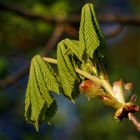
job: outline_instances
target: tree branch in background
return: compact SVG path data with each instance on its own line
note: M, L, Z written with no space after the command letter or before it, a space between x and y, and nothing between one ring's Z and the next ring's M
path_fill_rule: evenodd
M77 37L79 32L77 28L70 24L65 24L64 32L68 33L68 35L75 37Z
M22 17L26 18L30 20L41 20L48 23L53 24L59 23L72 22L72 23L79 22L80 20L80 15L76 16L78 15L71 16L65 19L54 17L48 16L43 16L36 14L33 13L29 11L26 11L18 7L12 6L14 5L5 4L1 2L0 3L0 10L2 11L6 11L11 13L16 14Z
M41 56L46 56L48 52L49 52L55 48L57 43L60 39L64 31L65 25L63 24L57 24L54 30L54 32L53 32L51 37L46 44L44 48L44 49L41 54L43 55Z
M0 4L0 10L3 11L12 12L10 13L16 14L25 18L32 20L41 20L48 23L52 24L61 23L79 23L80 19L80 15L71 15L66 18L60 18L48 16L42 16L37 14L31 13L33 12L22 10L24 9L18 8L16 5L16 7L12 5L2 3L1 1ZM140 16L136 16L120 15L106 14L102 14L97 16L100 22L107 23L118 23L124 25L129 25L140 26Z
M108 29L109 30L105 33L105 37L106 39L110 39L114 37L115 37L123 31L123 27L120 23L119 25L115 27L115 28L110 30Z
M0 89L5 88L14 84L28 74L30 66L30 64L28 64L19 69L16 73L9 76L5 79L4 80L0 80ZM60 25L58 24L54 30L54 33L53 31L52 35L48 41L45 48L42 52L42 54L41 52L42 56L45 56L51 51L55 48L57 43L61 37L63 33L64 25Z
M0 89L5 88L9 86L14 84L15 83L20 80L28 74L30 65L29 63L27 64L21 68L15 73L9 76L5 79L4 80L0 80Z

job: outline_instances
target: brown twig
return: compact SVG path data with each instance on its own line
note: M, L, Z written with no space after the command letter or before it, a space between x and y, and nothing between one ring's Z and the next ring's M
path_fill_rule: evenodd
M114 29L109 30L107 31L109 32L105 33L105 37L106 39L110 39L117 36L118 35L123 31L123 26L119 24L119 25L114 28Z
M75 37L77 37L79 32L77 28L70 24L65 24L64 32L68 33L68 35Z
M28 74L29 70L30 64L28 64L19 69L16 73L9 76L5 79L4 80L0 80L0 89L5 88L11 85L12 85ZM63 33L64 25L56 25L56 27L52 35L48 41L48 43L47 43L45 48L42 52L42 54L41 52L42 56L46 56L47 54L48 53L55 48L56 45L58 41L62 35Z
M15 73L9 76L5 79L4 80L0 80L0 89L5 88L15 83L27 75L29 71L29 68L30 64L27 64L21 68Z
M140 26L140 16L135 16L121 15L117 15L107 14L103 14L98 16L100 22L107 23L118 23L122 25L129 25Z
M33 12L27 11L26 11L18 7L16 7L12 5L5 4L0 2L0 9L1 11L5 11L13 13L28 19L33 20L40 20L44 21L48 23L54 24L59 23L64 23L68 22L73 23L77 22L75 23L79 22L80 18L80 16L78 15L71 15L70 17L66 18L61 18L48 16L44 16L32 13Z
M43 55L41 56L46 56L48 52L49 52L55 47L57 43L60 39L64 31L65 27L65 25L63 24L57 24L54 30L54 32L53 32L51 37L47 42L45 46L44 51L43 49L41 54Z
M133 124L136 128L139 133L140 131L140 123L134 115L135 114L130 113L128 114L128 118L131 122L132 121Z
M17 7L16 5L16 7L12 5L4 4L1 2L0 3L0 10L3 11L7 11L18 15L31 20L40 20L44 21L48 23L54 24L59 23L79 23L80 19L80 15L71 15L66 18L60 18L48 16L44 16L32 13L33 12L22 10L22 9ZM140 26L140 16L136 16L120 15L107 14L103 14L101 15L97 15L98 18L100 22L107 23L118 23L124 25L131 25Z

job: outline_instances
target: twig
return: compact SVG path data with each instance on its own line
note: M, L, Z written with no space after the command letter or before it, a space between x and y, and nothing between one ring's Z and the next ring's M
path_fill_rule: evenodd
M65 26L64 24L57 24L54 30L54 32L53 32L51 37L46 44L44 49L41 54L43 55L41 56L46 56L48 52L49 52L55 47L57 43L60 39L63 33Z
M74 37L77 37L79 32L77 28L70 24L65 24L64 32L65 32Z
M107 39L111 39L111 38L115 37L123 31L123 27L124 26L120 25L116 27L115 28L110 30L105 34L105 38Z
M73 15L67 18L61 18L49 16L44 16L32 13L33 12L27 11L26 11L18 7L12 6L14 5L5 4L1 2L0 3L0 10L3 11L7 11L18 15L31 20L40 20L44 21L48 23L54 24L59 23L71 22L73 23L77 22L76 23L80 21L80 15Z
M28 64L19 69L16 73L9 76L5 79L4 80L0 80L0 89L5 88L11 85L12 85L22 78L28 74L29 70L30 64ZM59 25L57 25L52 35L48 41L48 43L46 45L45 50L43 50L41 54L43 55L41 56L46 56L48 52L49 52L54 49L58 41L62 35L63 31L63 27L61 24L61 27ZM59 29L58 29L59 27L61 28Z
M131 122L132 121L133 124L136 128L139 133L140 131L140 123L135 116L131 113L128 114L128 118Z
M99 17L98 17L100 22L109 23L118 23L122 25L129 25L140 26L140 16L133 16L123 15L119 15L105 14L101 14L103 15L99 15Z
M31 20L40 20L44 21L48 23L54 24L59 23L79 23L80 21L80 15L71 15L66 18L60 18L48 16L44 16L32 13L33 12L23 10L19 8L12 5L5 4L1 2L0 3L0 10L3 11L7 11L18 15ZM105 14L100 14L102 15L97 15L98 18L100 22L107 23L118 23L122 25L129 25L140 26L140 16L135 16L121 15Z
M15 83L19 80L27 75L29 71L30 64L29 63L27 64L17 71L16 73L9 76L5 79L4 80L0 80L0 89L5 88L13 84L14 83Z

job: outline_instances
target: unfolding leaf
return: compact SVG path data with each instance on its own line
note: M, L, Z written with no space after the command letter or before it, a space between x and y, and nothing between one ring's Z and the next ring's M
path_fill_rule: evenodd
M95 9L93 4L88 4L90 7L93 18L94 23L92 24L95 24L96 34L97 32L100 42L100 48L102 48L106 47L106 42L103 34L97 19L96 17L96 13L94 9Z
M34 61L36 68L37 71L41 71L39 73L37 72L35 73L38 73L38 75L37 79L39 79L37 80L41 79L41 77L39 76L43 76L42 77L42 80L43 78L45 83L44 87L45 85L50 91L54 91L55 93L59 93L59 85L58 81L54 75L54 71L53 70L48 63L45 62L40 55L36 55L34 58L35 61ZM42 74L40 75L39 74Z
M82 9L81 17L80 28L79 35L79 39L85 46L87 54L88 55L92 58L93 58L93 54L96 49L100 46L105 46L105 42L104 37L102 33L97 20L96 17L94 9L93 4L85 4Z
M81 61L83 61L83 55L85 48L80 41L73 40L67 39L63 40L63 41L66 45L73 53L76 57L77 55L77 58Z
M77 87L79 83L79 78L77 74L76 73L71 61L70 57L68 53L66 53L67 49L67 47L62 40L58 45L57 52L57 56L58 68L58 72L59 76L62 86L64 92L64 96L65 95L71 99L75 99L75 97L80 93L76 90L78 89Z
M34 125L36 128L37 131L38 129L38 122L40 113L44 105L45 101L42 97L39 90L37 81L36 80L34 68L34 66L32 63L30 70L30 76L29 80L28 84L29 83L26 93L25 108L25 117L28 122L34 124Z
M83 44L85 45L87 54L92 58L93 58L93 54L96 49L100 44L99 38L97 32L96 34L95 23L92 15L94 14L92 13L90 4L86 4L82 9L81 19L80 28L79 34L79 38L82 43Z
M35 127L37 131L38 129L38 123L44 121L49 121L51 117L52 118L56 111L56 103L54 99L50 93L50 91L54 91L56 92L58 91L58 84L56 84L56 79L53 79L51 76L51 80L48 74L48 77L46 77L45 76L43 72L45 71L49 72L47 73L51 72L50 69L40 56L36 55L32 60L31 64L29 77L28 84L26 92L25 107L25 117L27 122L32 123ZM50 84L49 82L53 82L51 86L48 85ZM57 86L57 87L53 87L53 86ZM41 70L43 69L44 71ZM44 78L48 78L46 79ZM48 81L48 84L47 83Z

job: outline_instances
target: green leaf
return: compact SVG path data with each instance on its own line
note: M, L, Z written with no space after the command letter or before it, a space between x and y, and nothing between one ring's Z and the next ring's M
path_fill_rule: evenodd
M80 61L83 61L83 55L85 48L80 41L73 40L67 39L63 40L63 41L65 44L73 53Z
M39 90L35 75L34 66L32 63L30 70L30 76L28 84L29 84L26 92L25 108L25 117L28 122L33 124L36 128L37 131L38 129L38 122L40 113L44 105L45 101L42 97Z
M96 17L94 9L93 4L85 4L82 9L81 16L80 28L79 33L79 39L82 43L85 46L87 55L88 55L92 58L93 58L93 54L96 49L100 46L105 46L105 42L104 37L100 28L97 20Z
M43 107L39 117L40 117L41 120L44 121L50 122L52 118L55 114L57 110L57 105L55 99L52 104L51 104L49 108L47 108L47 104L43 105L45 106Z
M78 87L77 87L79 83L79 78L77 74L76 73L71 61L70 55L67 53L66 53L68 48L67 47L64 43L64 41L61 41L58 45L57 52L57 56L58 68L58 72L61 83L64 93L64 95L71 99L71 100L75 99L75 97L79 94Z
M33 62L37 63L34 65L38 66L38 70L39 70L41 74L42 72L42 78L44 79L45 83L44 87L45 85L50 91L54 91L55 93L59 93L59 85L58 81L55 76L54 74L55 74L53 70L49 64L44 61L40 55L37 55L34 57L35 61ZM39 75L37 79L41 79Z
M48 75L48 77L45 76L43 72L51 72L49 67L39 55L36 55L32 60L31 64L29 77L28 84L26 92L25 107L25 117L26 121L34 125L37 131L38 131L38 123L47 120L45 121L50 121L51 117L52 118L56 111L57 106L55 101L51 94L50 95L50 91L55 91L55 92L59 91L58 88L59 87L57 83L56 85L56 79L54 79L55 77ZM58 87L53 87L56 86ZM51 85L49 85L50 83ZM49 83L46 83L47 82ZM51 83L52 81L52 84Z
M106 42L103 34L97 19L96 16L95 12L96 14L95 9L93 4L89 4L92 14L93 19L94 21L96 32L98 35L100 42L100 48L102 48L106 47Z
M52 97L50 93L49 94L48 84L51 84L49 83L46 84L46 81L44 80L46 80L42 72L42 65L38 62L37 58L39 57L37 56L35 56L32 61L32 62L34 66L34 73L33 73L36 79L36 83L37 85L39 90L42 97L47 103L48 106L50 106L52 102Z

